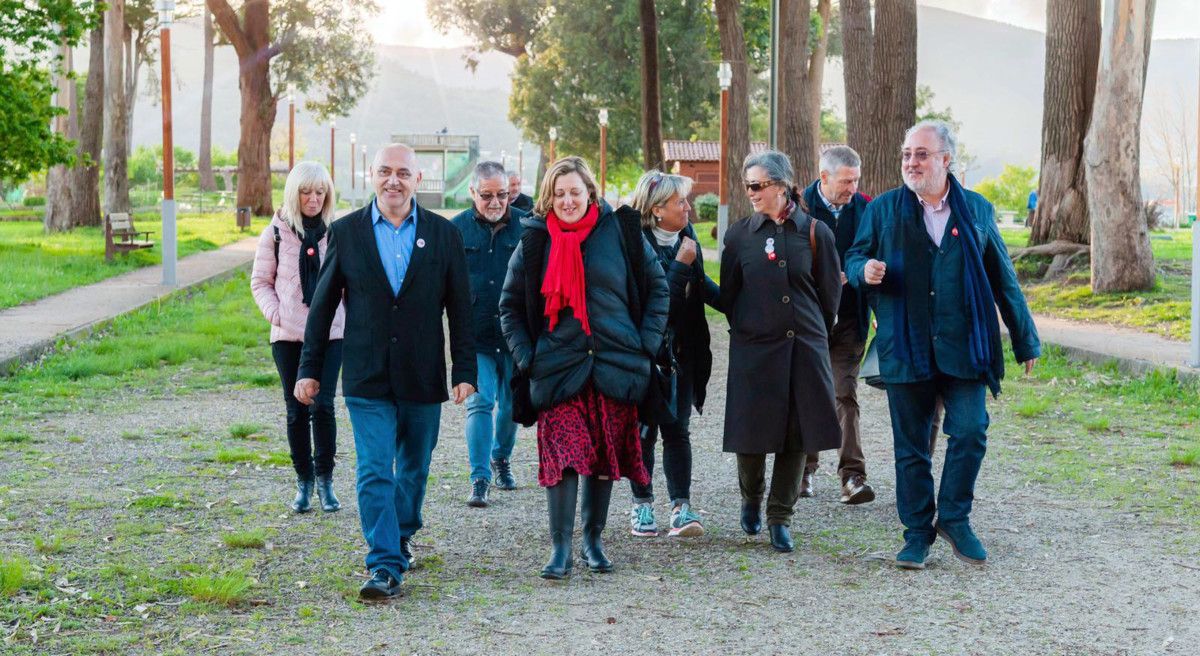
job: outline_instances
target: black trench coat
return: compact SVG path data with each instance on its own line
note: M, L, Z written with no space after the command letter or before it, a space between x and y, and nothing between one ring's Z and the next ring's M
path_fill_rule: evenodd
M725 452L759 454L803 451L809 453L841 447L841 432L837 419L827 336L835 320L841 289L841 268L833 233L823 222L815 222L816 262L810 247L809 233L811 218L797 207L781 227L762 214L755 214L729 227L722 256L720 306L728 315L731 332L723 448ZM774 259L768 254L768 239L773 239ZM789 410L794 413L794 426L789 430Z

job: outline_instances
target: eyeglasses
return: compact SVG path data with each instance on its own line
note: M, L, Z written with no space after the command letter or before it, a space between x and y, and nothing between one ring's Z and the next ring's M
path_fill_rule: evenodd
M747 190L751 192L757 192L775 185L777 181L767 181L763 182L746 182L744 183Z
M489 192L480 192L477 194L480 199L487 203L491 202L495 199L502 201L507 200L510 194L506 191L502 191L494 194Z
M902 151L901 155L902 161L907 162L911 160L914 160L919 163L923 163L933 156L933 155L945 153L945 150L932 151L920 150L915 151Z

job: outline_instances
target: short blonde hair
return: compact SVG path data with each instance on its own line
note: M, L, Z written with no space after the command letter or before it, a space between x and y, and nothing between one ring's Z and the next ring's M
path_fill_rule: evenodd
M569 156L556 161L547 169L540 186L539 196L534 210L536 214L543 217L549 214L553 206L554 188L557 179L567 174L576 173L581 177L588 191L589 199L592 203L598 203L598 195L597 186L593 175L585 160L577 156Z
M657 170L650 170L642 175L637 184L629 204L641 213L641 223L644 228L652 227L655 223L652 208L664 206L675 194L685 198L689 195L694 180L684 176L663 173Z
M297 164L288 175L285 186L281 216L302 238L304 234L300 197L301 189L323 188L326 194L320 216L327 227L334 219L335 191L331 176L323 165L314 161L304 161Z

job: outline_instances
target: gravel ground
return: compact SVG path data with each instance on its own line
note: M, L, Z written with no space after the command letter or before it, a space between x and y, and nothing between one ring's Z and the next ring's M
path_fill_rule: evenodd
M104 638L134 630L144 637L121 652L157 653L172 645L189 653L419 653L560 654L564 653L909 654L1200 654L1200 561L1179 533L1196 530L1109 509L1065 490L1029 483L1022 473L1023 451L1009 441L1003 404L994 404L991 449L980 477L973 521L992 558L982 569L959 563L939 539L926 572L899 571L890 562L902 539L895 512L889 424L883 393L861 390L864 441L876 502L858 507L841 506L830 456L818 474L816 498L799 500L793 526L798 551L785 556L772 552L765 535L749 538L738 528L738 500L733 456L720 451L727 338L715 329L716 374L710 386L708 413L693 420L694 503L709 531L698 539L636 538L628 535L629 486L617 483L605 543L617 571L604 576L579 571L566 583L545 582L536 576L548 553L544 494L536 484L534 431L522 428L514 461L520 490L494 492L490 509L469 509L463 408L446 405L425 508L426 527L416 538L418 566L406 579L403 599L365 607L352 600L362 574L362 545L352 487L353 447L344 407L339 407L341 460L335 481L345 509L333 515L292 516L285 511L291 478L289 469L211 463L209 448L238 446L277 451L285 448L279 394L274 389L190 394L148 401L135 414L54 416L44 419L43 440L0 506L6 516L2 548L33 554L29 539L68 523L82 533L64 554L41 557L86 589L101 564L133 559L153 568L186 562L249 565L258 582L248 605L193 614L170 598L151 603L147 618L126 627L85 622L78 634ZM268 549L233 553L219 543L222 530L265 525L272 535ZM152 491L182 493L192 504L131 516L127 501ZM269 443L248 443L223 436L229 424L249 421L268 425ZM110 538L130 518L161 522L165 530L135 539ZM44 651L25 642L36 653L59 653L43 630ZM664 498L657 511L660 526L669 519ZM12 456L0 460L5 471L20 465ZM659 469L655 489L666 491Z

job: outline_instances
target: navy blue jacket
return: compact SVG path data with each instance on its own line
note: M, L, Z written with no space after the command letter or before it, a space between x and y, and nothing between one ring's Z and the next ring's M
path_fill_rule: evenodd
M660 348L667 322L670 300L664 273L650 244L642 238L642 251L629 256L643 258L649 290L639 326L630 315L630 291L624 241L618 217L607 204L602 204L601 216L582 246L588 316L592 334L586 335L571 308L563 309L554 331L548 331L545 318L535 345L526 322L525 293L528 263L524 260L522 249L518 248L512 258L500 301L502 327L517 368L530 374L531 401L536 409L547 409L579 393L590 379L598 392L617 401L640 403L645 396L650 374L650 359ZM522 220L524 230L547 231L544 218L533 216ZM551 247L548 238L540 267L544 271Z
M960 240L948 225L939 248L928 236L919 204L906 202L907 187L897 187L870 201L855 241L848 253L845 270L851 284L861 291L871 290L877 299L874 309L878 320L877 337L881 379L886 383L908 383L921 381L912 364L897 356L894 346L896 317L902 297L907 298L911 349L924 349L937 372L972 381L981 377L970 365L968 341L970 321L964 290L964 250ZM1016 360L1023 362L1040 356L1040 340L997 225L993 206L980 194L964 189L965 198L975 219L974 227L986 274L1004 323L1008 327ZM996 382L1003 378L1003 354L998 323L992 313L992 362ZM881 285L867 286L863 273L868 259L882 260L887 266ZM923 262L888 262L892 253L901 253L914 242L920 244ZM904 207L916 207L915 214Z
M821 199L818 190L820 181L816 180L802 194L803 200L807 204L810 215L829 226L834 233L837 253L841 262L845 263L846 253L854 242L858 228L868 203L867 199L860 193L855 193L836 218ZM866 293L860 293L847 282L842 288L839 307L837 315L839 324L848 321L855 322L860 341L866 341L869 329L869 310Z
M521 230L520 220L528 216L526 212L510 206L505 226L494 232L491 225L479 220L474 208L467 209L451 219L451 223L461 232L470 276L471 298L476 352L494 354L508 351L500 326L499 301L509 262L515 250L519 247Z

